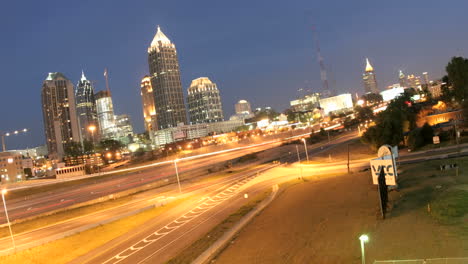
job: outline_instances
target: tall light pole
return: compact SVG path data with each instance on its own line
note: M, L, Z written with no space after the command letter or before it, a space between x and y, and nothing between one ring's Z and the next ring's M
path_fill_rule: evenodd
M367 235L364 234L359 237L361 248L361 254L362 264L365 264L365 249L364 244L368 242L369 238Z
M7 189L2 189L1 193L4 206L5 213L9 229L12 242L13 246L13 247L16 251L16 247L14 237L12 232L11 225L8 214L6 205L5 196L6 192L7 194Z
M178 184L179 192L180 194L181 192L181 188L179 176L177 163L178 161L178 159L175 159L174 162L175 170Z
M300 179L303 179L302 172L302 166L300 158L299 150L297 145L296 144L296 148L298 159L300 171Z
M305 149L306 157L307 162L309 162L308 150L307 149L306 141L303 137L302 140L304 144Z
M94 125L90 125L89 127L88 125L88 129L91 133L92 139L93 145L94 143L94 131L96 130L96 126Z
M11 135L16 135L23 132L23 133L27 133L25 132L29 131L25 128L21 130L15 130L14 132L10 132L2 133L1 135L2 147L2 151L5 152L6 150L5 136L6 137L7 137Z

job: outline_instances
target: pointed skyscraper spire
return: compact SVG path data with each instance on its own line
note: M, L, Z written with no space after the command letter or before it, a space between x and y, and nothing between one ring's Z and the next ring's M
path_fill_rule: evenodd
M82 70L81 82L82 81L87 80L86 76L84 75L84 71Z
M168 38L161 30L159 25L158 25L156 34L155 35L152 42L151 43L151 47L158 46L160 41L163 45L168 45L172 44L171 42Z
M370 72L374 71L374 70L369 61L367 57L366 60L366 66L365 70L366 72Z

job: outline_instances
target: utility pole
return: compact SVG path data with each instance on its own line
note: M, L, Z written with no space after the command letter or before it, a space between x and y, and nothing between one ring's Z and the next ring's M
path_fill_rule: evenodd
M347 163L348 175L350 172L350 155L349 148L349 144L347 144Z

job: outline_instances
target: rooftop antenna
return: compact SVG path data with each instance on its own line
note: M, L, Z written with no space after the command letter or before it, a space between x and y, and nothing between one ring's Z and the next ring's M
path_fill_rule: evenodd
M110 90L108 80L108 71L106 67L104 70L104 74L106 85L106 89L110 95Z

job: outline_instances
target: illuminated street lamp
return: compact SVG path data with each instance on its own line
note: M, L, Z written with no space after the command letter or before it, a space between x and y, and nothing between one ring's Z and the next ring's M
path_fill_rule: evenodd
M5 152L6 150L5 137L7 137L14 134L15 135L19 134L20 133L26 133L28 130L25 128L21 130L15 130L14 132L10 132L2 133L1 135L2 147L2 151Z
M181 188L179 176L177 164L177 162L180 160L176 159L174 161L175 170L178 184L179 192L180 194L181 192Z
M91 133L92 138L92 142L94 142L94 131L96 130L96 126L95 125L91 125L87 127L89 128L88 129Z
M2 189L1 193L4 206L5 213L9 229L12 242L13 246L13 247L16 251L16 247L14 237L12 232L11 225L8 214L6 205L5 196L6 192L7 194L7 189Z
M307 162L309 162L308 150L307 149L306 141L303 137L302 140L304 144L306 156Z
M359 237L361 248L361 254L362 264L365 264L365 251L364 244L368 242L369 241L369 237L366 235L364 234Z

